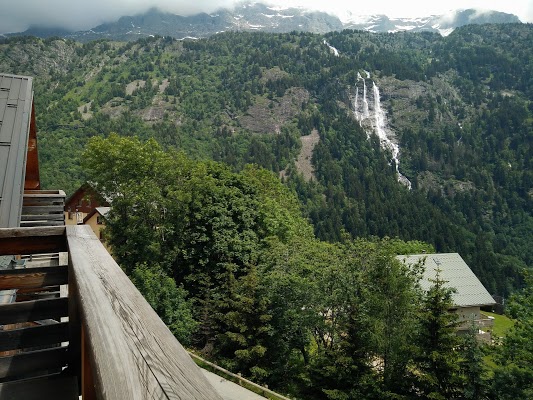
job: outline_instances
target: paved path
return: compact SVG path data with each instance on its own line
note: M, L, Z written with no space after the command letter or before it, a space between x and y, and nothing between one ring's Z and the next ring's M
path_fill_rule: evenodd
M224 400L265 400L265 397L260 396L238 385L219 376L204 369L201 369L207 379L218 393L221 395Z

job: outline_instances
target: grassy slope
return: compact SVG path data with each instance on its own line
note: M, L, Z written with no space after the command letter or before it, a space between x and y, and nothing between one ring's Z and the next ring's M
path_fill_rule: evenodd
M514 320L513 320L506 316L484 311L482 314L486 315L494 318L494 326L492 332L494 338L505 337L507 332L514 324Z

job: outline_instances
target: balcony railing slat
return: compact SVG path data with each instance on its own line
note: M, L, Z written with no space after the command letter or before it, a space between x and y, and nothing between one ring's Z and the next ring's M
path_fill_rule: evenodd
M29 268L6 270L0 272L0 290L27 288L36 288L48 286L67 284L68 282L68 270L67 266L58 266L56 267L45 267Z
M23 198L21 221L20 225L23 227L38 226L55 226L64 225L64 215L65 193L62 191L52 191L48 192L40 191L25 191Z
M200 399L212 400L221 399L183 348L87 226L67 226L67 238L70 255L69 262L70 267L69 276L74 278L76 285L76 295L84 329L84 335L90 348L90 359L94 381L98 396L103 399L129 399L166 398Z
M78 400L78 390L76 378L69 376L57 375L57 376L28 379L19 381L0 384L0 391L2 398L9 399L38 400Z
M65 227L48 227L44 228L40 227L34 228L0 228L0 239L9 238L15 238L28 237L35 241L42 240L42 237L55 236L60 236L64 238L65 232ZM43 253L47 253L44 250Z
M41 220L37 220L29 219L20 222L20 226L22 227L26 227L47 226L62 226L64 225L64 221L52 220L51 219L45 221Z
M53 344L59 344L62 342L68 341L68 322L63 322L61 323L57 323L4 331L0 331L0 351L4 351L18 349L22 349Z
M65 226L57 227L43 227L21 228L14 229L0 228L0 255L30 254L41 253L55 253L67 251L65 236Z
M45 373L49 373L54 371L59 372L67 363L67 348L58 347L50 349L21 353L7 357L0 357L0 380L4 380L7 378L12 378L40 372Z
M25 215L37 214L58 213L63 213L64 207L61 205L49 205L45 206L23 206L22 209L22 214Z
M31 321L36 321L48 319L58 319L68 315L68 298L59 298L53 299L37 300L10 304L0 305L0 325L20 323Z
M25 221L64 221L64 214L48 214L44 215L21 215L21 223Z

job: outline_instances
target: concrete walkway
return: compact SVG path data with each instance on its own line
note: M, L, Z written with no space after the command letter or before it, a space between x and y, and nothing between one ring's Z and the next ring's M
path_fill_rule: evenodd
M265 400L265 397L260 396L238 385L204 369L200 369L214 388L221 396L225 400Z

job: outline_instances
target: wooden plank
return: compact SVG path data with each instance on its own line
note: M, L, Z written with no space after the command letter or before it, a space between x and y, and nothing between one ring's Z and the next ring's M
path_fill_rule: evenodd
M58 227L42 228L38 228L0 228L0 239L4 238L19 237L31 237L54 236L61 236L65 235L65 227Z
M50 286L48 287L33 288L23 289L18 289L17 292L17 297L21 295L26 295L38 293L57 292L59 291L60 287L58 286Z
M12 382L8 382L0 384L0 398L8 400L14 400L18 399L29 400L78 400L78 394L77 381L76 377L65 375L53 375L43 377L20 380Z
M0 255L14 255L21 254L44 253L52 253L66 251L67 249L66 243L64 235L58 236L49 236L35 237L31 236L13 237L0 237ZM48 227L46 228L39 228L42 229L50 229L55 227ZM19 228L22 229L36 229L34 228ZM59 229L64 229L63 225L62 227L57 227Z
M0 305L0 325L48 319L55 319L57 320L64 316L68 315L68 298L58 298L56 299L48 299Z
M23 207L28 207L26 208L30 209L34 207L47 207L45 206L63 207L64 209L64 202L59 200L55 201L54 201L47 199L34 199L32 200L27 200L23 202Z
M26 206L35 205L40 205L51 204L49 205L58 204L64 204L66 198L55 195L48 195L44 196L34 195L24 195L23 201L23 205L28 205Z
M39 372L54 371L59 370L66 365L67 357L67 348L62 347L57 348L19 353L13 356L7 357L0 357L0 379L5 380L8 378L21 378L29 374L34 374Z
M58 259L56 258L51 258L45 259L47 258L43 258L39 259L35 259L31 261L27 261L26 263L26 267L27 269L37 267L48 267L57 266L61 265Z
M12 330L6 330L0 331L0 351L19 349L24 349L41 346L61 343L68 340L68 323L65 322L24 328Z
M54 196L58 196L65 197L65 192L62 190L35 190L29 189L31 190L25 190L24 193L24 197L28 196L29 197L36 196L40 197L41 196L49 196L47 195Z
M22 210L22 214L36 214L57 213L63 213L65 208L61 205L36 206L24 206L23 204Z
M58 266L56 267L47 267L25 268L20 269L4 270L0 272L0 290L27 288L37 288L45 286L60 285L68 283L68 268L65 266Z
M45 202L48 203L52 203L57 202L64 203L65 199L65 197L57 194L28 194L24 193L23 198L23 204L29 204L34 202L39 203Z
M37 300L48 299L52 299L60 297L60 292L58 291L56 292L42 292L25 294L21 294L17 293L16 298L17 302L21 302Z
M60 214L56 214L36 215L21 215L21 221L25 221L29 220L33 221L46 220L51 220L49 221L55 220L60 221L64 221L64 214L62 213Z
M28 220L30 221L21 221L20 225L23 227L47 226L62 226L64 225L64 221L47 220L45 221L34 221Z
M74 278L84 329L84 333L90 348L90 362L98 398L103 399L154 399L169 398L222 400L176 339L105 249L88 226L67 226L67 239L70 252L70 267L69 276Z

